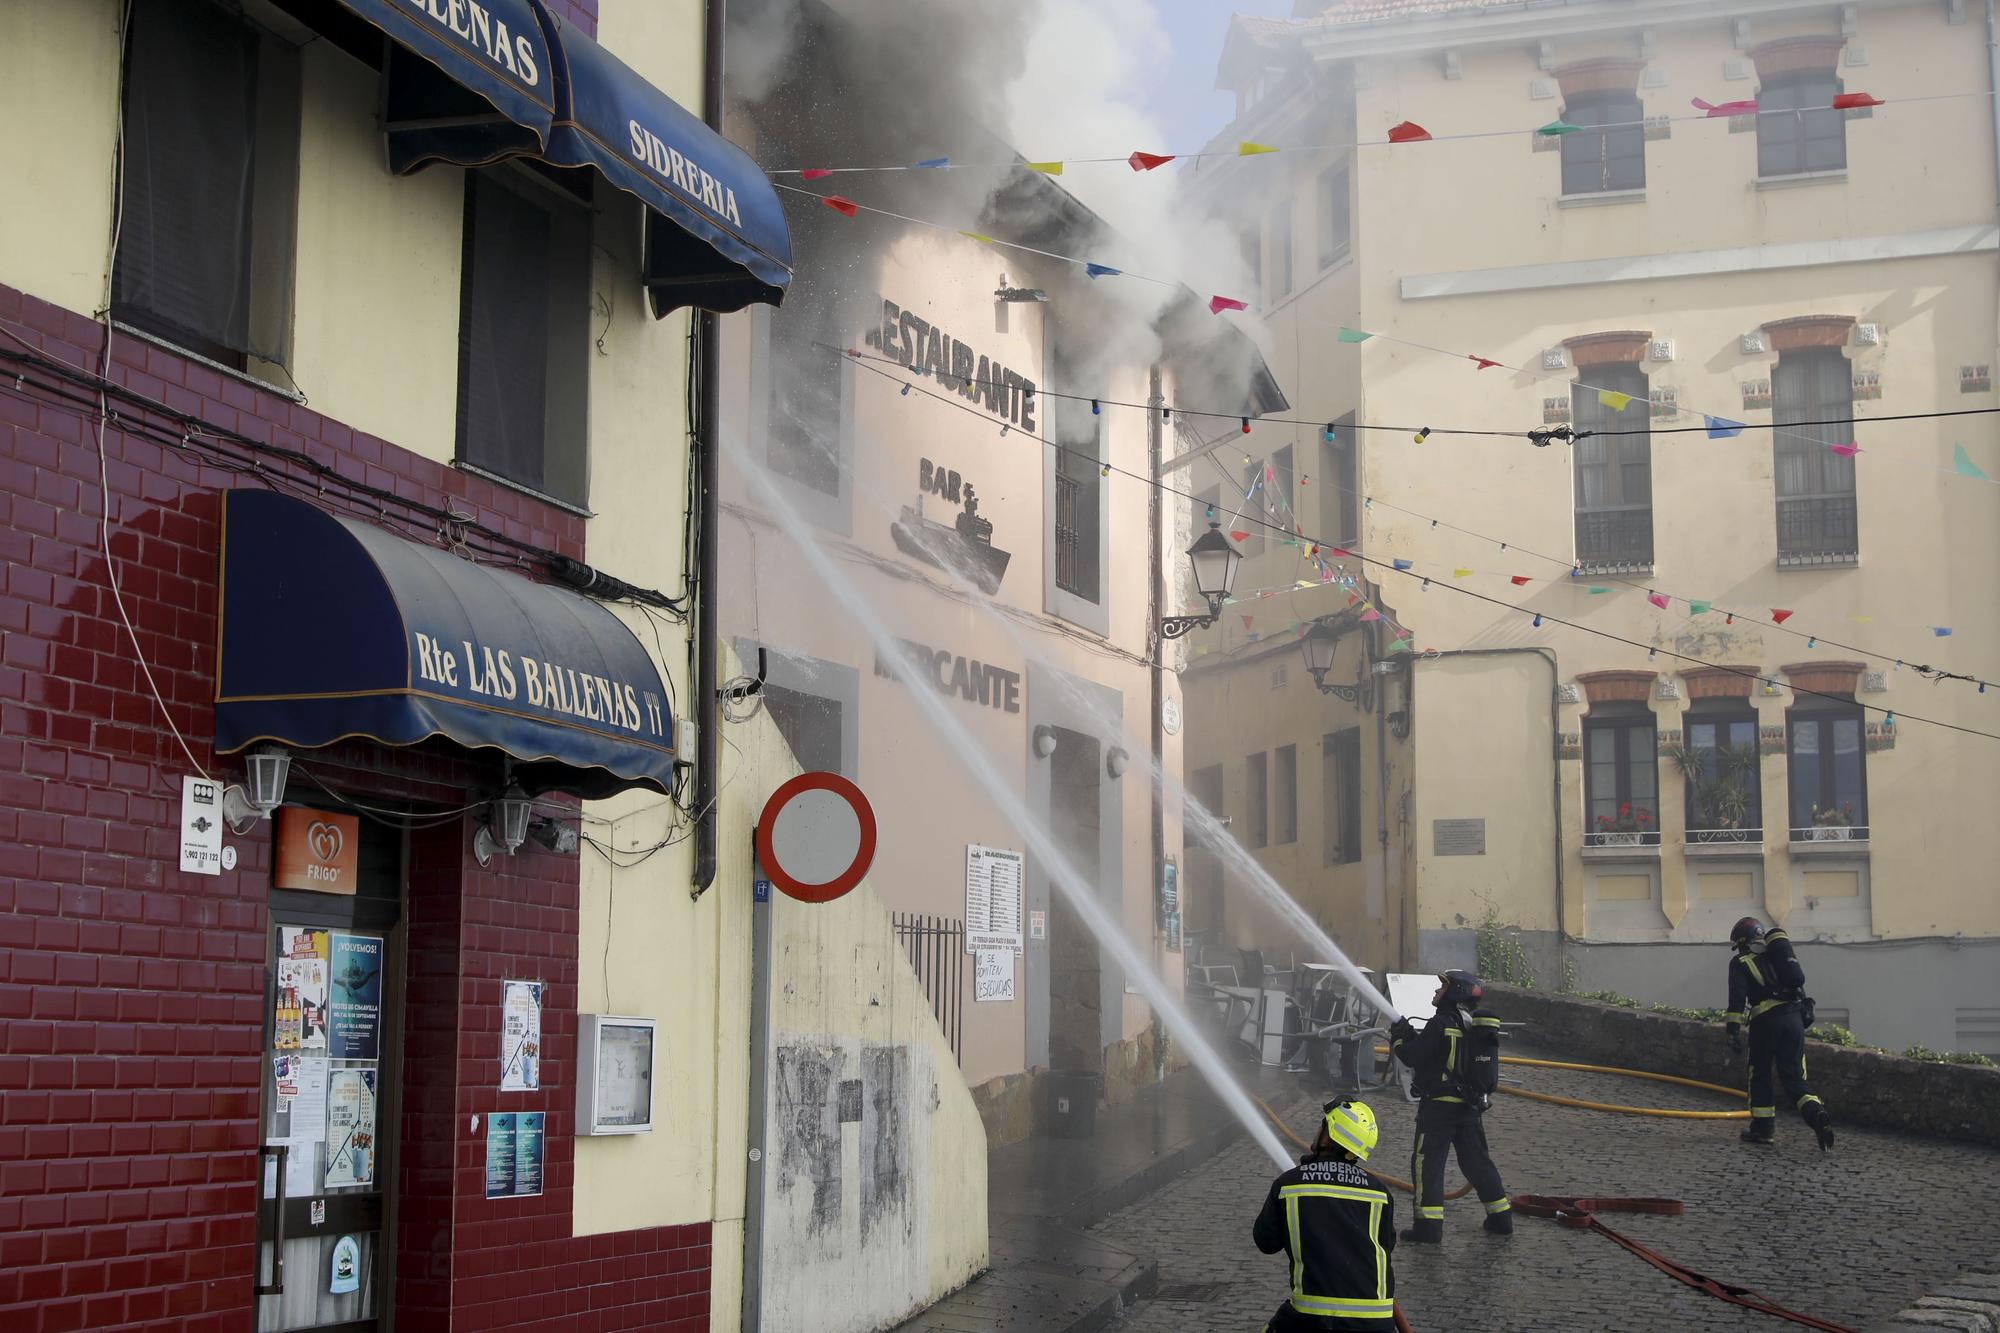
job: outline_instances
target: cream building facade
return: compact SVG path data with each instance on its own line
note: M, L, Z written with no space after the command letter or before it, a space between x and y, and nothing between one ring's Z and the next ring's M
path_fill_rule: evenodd
M1984 811L2000 781L1993 673L2000 650L1988 588L2000 551L1999 439L1990 411L1996 338L1995 154L1990 16L1956 4L1411 6L1392 2L1302 6L1297 20L1236 20L1217 82L1239 94L1239 116L1217 143L1354 145L1207 160L1195 180L1213 208L1241 224L1272 362L1300 417L1332 428L1265 426L1223 446L1240 495L1284 445L1275 488L1308 534L1366 557L1344 562L1414 649L1369 657L1410 678L1385 765L1368 756L1369 716L1305 679L1297 627L1348 611L1337 586L1294 589L1301 552L1271 541L1245 561L1238 588L1278 590L1194 644L1186 673L1191 781L1220 766L1226 812L1299 832L1258 855L1372 964L1473 967L1482 922L1517 932L1540 982L1718 1007L1728 927L1745 914L1784 924L1798 941L1822 1015L1881 1045L2000 1051L2000 881L1982 850ZM1344 811L1307 757L1349 725L1362 733L1365 817ZM1277 748L1296 750L1295 819L1277 808ZM1362 869L1311 822L1364 826ZM1593 436L1536 447L1527 433L1563 428ZM1407 122L1434 141L1383 142ZM1932 684L1919 666L1972 677ZM1328 683L1358 678L1344 657Z

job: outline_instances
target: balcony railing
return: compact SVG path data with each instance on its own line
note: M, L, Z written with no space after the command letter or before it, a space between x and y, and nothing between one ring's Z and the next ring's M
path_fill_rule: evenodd
M1686 830L1686 841L1691 846L1760 846L1763 841L1763 828L1711 828L1699 829L1691 828Z
M1865 825L1810 825L1802 827L1795 827L1790 830L1790 840L1794 843L1866 843L1869 839L1869 827Z
M1855 496L1851 494L1777 500L1778 562L1781 566L1839 565L1852 563L1858 557L1858 528Z
M1585 572L1631 572L1651 569L1654 557L1652 512L1649 507L1627 509L1579 510L1576 515L1576 549L1578 562Z
M1585 848L1648 847L1657 848L1662 840L1659 830L1641 831L1594 831L1585 833L1584 844Z

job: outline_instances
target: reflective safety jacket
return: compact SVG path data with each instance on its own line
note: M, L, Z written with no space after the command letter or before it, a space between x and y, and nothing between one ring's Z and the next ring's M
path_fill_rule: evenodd
M1321 1317L1329 1329L1387 1329L1392 1327L1394 1279L1390 1256L1396 1241L1390 1192L1360 1165L1333 1156L1309 1156L1275 1180L1253 1228L1253 1241L1264 1254L1287 1253L1291 1260L1291 1307L1301 1314Z
M1455 1005L1440 1005L1430 1020L1410 1040L1391 1038L1391 1054L1412 1070L1412 1090L1419 1098L1448 1102L1478 1102L1479 1090L1468 1086L1466 1033L1475 1026L1499 1030L1499 1017L1485 1012L1473 1013Z
M1801 997L1806 977L1785 931L1774 928L1764 936L1764 948L1761 953L1739 952L1731 960L1729 967L1729 1003L1725 1021L1730 1031L1786 1004L1794 1003Z

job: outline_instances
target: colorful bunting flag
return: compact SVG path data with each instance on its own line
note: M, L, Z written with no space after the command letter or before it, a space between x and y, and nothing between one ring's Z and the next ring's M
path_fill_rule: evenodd
M1695 98L1690 101L1696 109L1703 111L1707 118L1728 117L1755 114L1758 110L1758 102L1753 99L1736 100L1715 105L1699 98Z
M1608 594L1611 590L1608 586L1600 585L1590 585L1587 589L1587 594L1592 596Z
M1832 98L1831 105L1834 109L1845 110L1880 106L1885 104L1882 100L1875 98L1866 92L1838 93Z
M1951 627L1947 626L1935 626L1931 628L1935 637L1947 637L1951 636L1953 632Z
M1121 275L1122 271L1112 267L1095 263L1086 263L1086 275L1093 280L1105 276L1116 276Z
M821 202L826 206L850 218L856 217L859 206L853 201L836 195L822 197Z
M1869 615L1855 613L1849 615L1847 618L1855 624L1864 625L1872 623L1873 617Z
M1345 548L1335 547L1331 549L1331 554L1336 558L1352 558L1353 552Z
M1243 301L1218 295L1212 295L1208 306L1213 314L1219 314L1226 310L1242 311L1247 309L1247 304Z
M1240 617L1244 628L1247 632L1251 628L1254 622L1254 617L1250 614L1242 614Z
M1418 124L1406 120L1390 128L1387 133L1388 141L1393 144L1426 141L1432 138L1431 134Z
M1452 575L1456 578L1462 578L1471 576L1474 572L1471 568L1455 568Z
M1621 392L1599 389L1596 394L1598 403L1612 410L1622 412L1632 401L1632 395Z
M1493 360L1473 355L1468 358L1474 361L1478 370L1482 371L1488 368L1500 367L1501 363Z
M914 169L943 169L949 167L949 157L935 157L918 161L912 165Z
M1510 576L1510 582L1515 586L1523 586L1527 584L1531 581L1530 576L1517 576Z
M1559 119L1538 128L1536 134L1549 137L1561 136L1580 131L1583 127L1565 122Z
M1370 605L1360 616L1359 620L1364 623L1371 623L1382 620L1382 614Z
M823 178L833 174L832 169L802 169L799 174L802 181L811 181Z
M1666 609L1669 604L1669 598L1665 595L1654 592L1648 592L1647 600L1657 608Z
M1833 444L1828 446L1831 451L1841 456L1851 458L1863 450L1857 443L1850 443L1846 444Z
M1301 579L1296 581L1295 586L1301 589L1310 589L1315 586L1313 582L1309 580Z
M1370 333L1341 326L1337 332L1337 342L1355 344L1364 342L1374 335Z
M1691 614L1696 615L1704 614L1711 610L1712 603L1704 600L1691 600L1689 604Z
M960 230L958 234L974 240L983 244L991 245L995 244L994 238L984 234L966 230Z
M1060 161L1049 161L1047 162L1028 162L1023 165L1029 170L1043 174L1055 176L1063 175L1064 163Z
M1389 652L1410 652L1414 651L1407 637L1400 637L1393 639L1387 650Z
M1280 151L1276 147L1248 141L1240 141L1237 150L1238 156L1248 156L1273 153Z
M1709 439L1732 438L1738 436L1745 427L1744 423L1704 415L1704 421Z
M1392 563L1394 568L1399 571L1409 571L1413 566L1413 561L1407 559L1397 558L1392 558Z
M1773 608L1771 612L1774 623L1778 624L1782 624L1794 614L1793 610Z
M1240 543L1248 540L1250 533L1245 530L1231 530L1229 535L1231 539Z
M1989 480L1987 474L1973 462L1963 444L1954 444L1954 469L1957 475L1979 480Z
M1134 171L1151 171L1175 159L1175 155L1164 155L1135 151L1128 159L1128 163Z

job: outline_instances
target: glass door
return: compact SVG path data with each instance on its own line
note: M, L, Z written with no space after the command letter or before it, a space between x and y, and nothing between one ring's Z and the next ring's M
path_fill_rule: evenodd
M403 837L398 830L362 822L353 894L271 890L263 1048L259 1210L255 1302L258 1333L304 1330L374 1333L388 1328L392 1300L394 1155L401 1024Z

